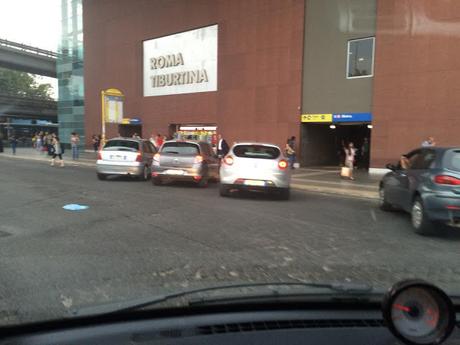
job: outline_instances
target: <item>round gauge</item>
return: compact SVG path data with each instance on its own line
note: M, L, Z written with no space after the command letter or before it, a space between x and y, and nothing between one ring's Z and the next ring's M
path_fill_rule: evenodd
M449 336L452 331L455 324L455 312L450 298L441 290L433 285L420 280L408 280L399 283L392 287L384 297L383 306L383 316L388 326L395 336L407 344L440 344Z

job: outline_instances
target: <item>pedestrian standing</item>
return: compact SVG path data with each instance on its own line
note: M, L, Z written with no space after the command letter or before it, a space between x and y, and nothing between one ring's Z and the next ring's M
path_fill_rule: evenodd
M421 143L421 146L424 147L431 147L436 145L434 138L434 137L431 136L429 137Z
M292 169L294 169L294 164L296 160L295 143L295 136L292 136L292 137L288 139L286 145L285 149L286 155L288 159L289 167Z
M56 157L59 157L61 165L59 166L64 167L64 162L62 156L62 149L60 141L58 136L55 136L53 139L53 144L52 142L53 148L53 155L51 161L51 166L54 166Z
M353 142L350 142L347 147L344 147L345 157L345 167L351 170L349 170L349 176L348 176L350 180L354 180L353 174L354 162L355 162L356 150L354 146Z
M42 136L42 132L39 132L36 137L36 150L40 152L42 149L43 141L41 140L43 140Z
M10 142L13 156L14 155L16 155L16 150L18 141L15 135L14 134L10 136Z
M94 150L94 152L97 152L99 148L100 142L100 140L98 136L97 135L93 135L92 138L92 142Z
M53 155L54 148L53 147L53 134L49 133L48 133L46 137L46 144L48 155L51 156Z
M79 146L80 140L79 136L76 132L72 132L71 134L70 143L71 141L72 156L72 160L77 160L79 157L79 149L78 144Z
M157 133L157 135L155 139L155 145L157 149L161 149L159 148L161 147L165 140L163 136L159 133Z
M228 154L229 150L229 146L226 141L222 136L221 134L218 134L217 150L217 154L220 159L222 159Z

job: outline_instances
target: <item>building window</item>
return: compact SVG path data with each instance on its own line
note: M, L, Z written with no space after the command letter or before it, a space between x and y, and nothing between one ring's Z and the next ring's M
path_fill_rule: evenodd
M366 38L352 40L348 41L347 50L347 66L346 77L349 79L356 78L371 77L373 76L374 60L374 53L375 37L370 37Z

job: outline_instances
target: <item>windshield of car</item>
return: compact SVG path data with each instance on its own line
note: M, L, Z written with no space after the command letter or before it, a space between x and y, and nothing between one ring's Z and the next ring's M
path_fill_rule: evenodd
M104 151L123 150L138 151L139 149L139 143L134 141L128 140L109 140L105 145L103 149Z
M460 150L451 150L446 152L443 161L443 166L447 168L448 169L455 171L460 172Z
M232 296L259 293L270 296L293 290L278 284L304 283L295 291L313 297L313 287L327 298L344 292L336 286L371 286L354 292L363 296L370 291L384 291L400 280L417 277L460 297L460 138L459 134L460 0L181 0L169 1L1 0L0 15L0 326L74 317L75 310L140 300L153 300L180 293L183 307L192 299L226 294L231 290Z
M260 145L236 145L233 149L233 153L238 157L248 158L271 159L277 159L280 155L280 150L276 147Z
M198 145L193 143L179 142L170 142L164 144L161 150L161 153L165 153L181 155L195 155L199 154L199 147Z

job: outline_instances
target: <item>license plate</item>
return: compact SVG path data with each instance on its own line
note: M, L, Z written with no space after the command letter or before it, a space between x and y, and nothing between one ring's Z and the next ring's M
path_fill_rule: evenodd
M112 160L126 160L126 156L116 155L111 155L110 158Z
M254 186L265 186L265 181L253 180L245 180L244 183L245 185Z
M182 170L167 170L166 169L165 174L172 175L184 175L184 171Z

